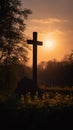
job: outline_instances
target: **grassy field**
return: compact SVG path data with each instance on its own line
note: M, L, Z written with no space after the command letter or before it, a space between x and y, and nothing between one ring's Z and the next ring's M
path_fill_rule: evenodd
M73 95L71 89L69 89L69 93L65 93L67 92L64 88L63 93L62 93L59 88L59 92L58 89L54 88L51 89L53 90L49 89L50 91L44 91L40 97L38 92L37 92L32 96L33 95L29 92L25 95L17 96L13 96L13 97L9 95L4 95L7 96L6 100L2 98L1 102L0 103L0 125L4 126L4 125L17 127L22 127L29 130L36 130L40 128L40 130L47 130L47 128L53 129L58 128L58 130L61 128L62 129L67 127L69 130L73 128ZM58 125L59 123L60 127L59 129Z

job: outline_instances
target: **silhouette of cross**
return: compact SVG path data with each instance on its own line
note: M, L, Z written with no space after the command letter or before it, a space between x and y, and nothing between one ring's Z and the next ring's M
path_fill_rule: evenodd
M33 32L33 40L27 40L28 45L29 44L33 44L33 81L37 87L37 45L42 45L43 43L39 41L37 41L37 32Z

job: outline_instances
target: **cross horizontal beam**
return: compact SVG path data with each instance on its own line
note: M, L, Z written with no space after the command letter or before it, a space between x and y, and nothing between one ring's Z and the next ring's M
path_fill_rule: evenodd
M43 42L30 40L27 40L28 45L29 44L38 45L43 45Z

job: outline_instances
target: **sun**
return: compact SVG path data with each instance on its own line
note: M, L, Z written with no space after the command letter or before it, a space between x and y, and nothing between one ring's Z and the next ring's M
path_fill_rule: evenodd
M55 47L55 43L54 40L50 39L46 39L44 42L44 45L45 49L50 49L50 50L54 48Z

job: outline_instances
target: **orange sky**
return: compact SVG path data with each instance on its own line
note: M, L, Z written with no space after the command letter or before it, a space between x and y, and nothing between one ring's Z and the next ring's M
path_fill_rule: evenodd
M42 62L40 61L45 61L55 59L59 60L63 59L64 55L70 53L73 48L73 15L73 9L72 4L73 6L73 0L40 0L30 0L32 1L26 0L28 1L23 0L23 6L32 10L32 14L31 14L26 22L26 31L25 31L27 36L31 39L32 39L32 34L34 31L38 32L38 40L42 41L44 45L38 47L38 63ZM29 56L30 60L29 59L28 65L32 65L32 52L33 51L29 52ZM52 46L49 47L48 45L50 42L51 40ZM32 45L30 45L31 47L32 49ZM46 44L47 41L47 46Z

